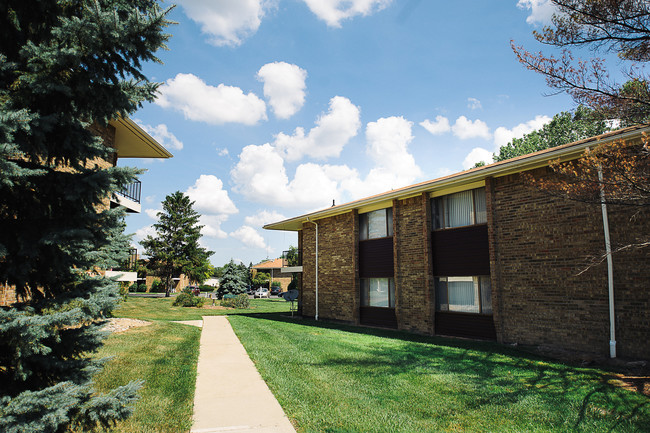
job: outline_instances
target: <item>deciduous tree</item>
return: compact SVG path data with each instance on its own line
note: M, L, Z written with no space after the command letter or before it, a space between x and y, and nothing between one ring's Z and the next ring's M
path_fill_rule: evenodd
M537 40L545 44L564 49L560 56L548 56L541 52L534 54L513 43L513 50L522 64L529 69L542 74L550 87L556 92L566 92L578 103L593 109L604 118L621 119L624 125L645 122L650 118L650 85L646 71L639 66L650 61L650 3L646 0L550 0L558 9L552 17L553 24L533 33ZM606 59L596 57L576 61L571 48L587 47L595 52L616 54L626 68L622 74L627 78L622 83L611 76Z
M555 115L551 121L540 128L527 134L520 138L515 138L505 146L501 146L498 153L494 155L494 161L496 162L554 147L601 134L608 129L605 122L597 117L593 111L580 105L574 112L563 112Z

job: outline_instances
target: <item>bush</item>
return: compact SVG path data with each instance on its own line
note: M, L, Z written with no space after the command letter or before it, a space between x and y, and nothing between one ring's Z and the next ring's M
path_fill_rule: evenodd
M137 291L137 287L138 287L137 283L134 283L130 285L128 289L129 292L135 292Z
M221 306L232 308L241 309L246 309L250 308L250 302L247 294L240 294L234 297L230 297L226 298L227 294L221 301Z
M154 280L151 287L150 292L153 293L161 293L165 292L164 284L162 281L158 280Z
M202 307L204 302L204 298L200 298L188 293L180 293L173 302L173 306L192 307Z
M271 284L271 287L281 287L281 282L277 281L273 281Z
M200 285L199 288L201 292L210 292L214 291L215 288L213 286L205 285Z
M137 287L137 292L144 293L142 292L146 292L147 287L146 284L147 283L139 283Z

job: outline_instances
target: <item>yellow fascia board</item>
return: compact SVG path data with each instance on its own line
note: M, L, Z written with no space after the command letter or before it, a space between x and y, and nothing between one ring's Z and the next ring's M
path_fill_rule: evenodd
M129 118L119 117L110 121L109 124L115 128L115 139L114 146L117 152L118 158L170 158L174 156L145 131Z

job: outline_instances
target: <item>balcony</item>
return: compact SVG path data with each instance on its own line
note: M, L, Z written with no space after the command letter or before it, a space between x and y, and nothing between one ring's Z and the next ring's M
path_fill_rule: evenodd
M302 251L297 249L292 250L283 251L281 259L282 259L281 272L286 273L299 273L303 272L302 259Z
M111 199L111 207L124 206L129 213L141 213L141 205L140 201L141 197L141 182L137 179L135 182L128 185L121 191L116 192Z

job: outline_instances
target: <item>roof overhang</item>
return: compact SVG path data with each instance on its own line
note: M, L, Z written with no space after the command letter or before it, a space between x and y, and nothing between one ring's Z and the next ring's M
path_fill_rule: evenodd
M109 124L115 128L115 137L114 146L117 152L118 158L170 158L174 156L134 122L127 118L119 117L110 121Z
M485 166L464 171L447 176L401 188L377 195L317 211L263 226L265 230L298 231L302 229L304 223L347 213L353 210L364 212L391 206L394 199L405 199L427 193L433 196L447 194L484 185L485 179L491 177L499 177L519 173L541 167L548 166L550 161L560 160L567 161L579 158L587 148L603 143L618 140L640 139L643 133L650 133L650 127L646 125L637 125L564 145L517 157Z

